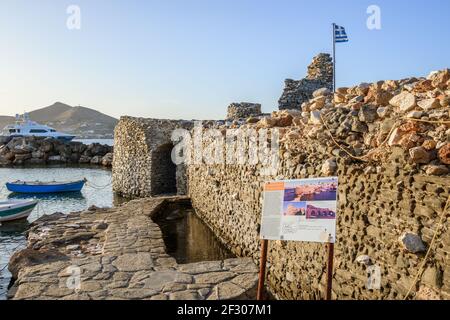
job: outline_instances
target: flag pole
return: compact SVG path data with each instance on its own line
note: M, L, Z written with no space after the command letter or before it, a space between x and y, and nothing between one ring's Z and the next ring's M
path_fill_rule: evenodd
M335 92L336 88L336 68L335 51L335 44L336 46L335 36L336 32L335 31L335 23L332 23L332 30L333 48L333 58L332 56L333 62L333 84L332 89L333 87L333 93Z

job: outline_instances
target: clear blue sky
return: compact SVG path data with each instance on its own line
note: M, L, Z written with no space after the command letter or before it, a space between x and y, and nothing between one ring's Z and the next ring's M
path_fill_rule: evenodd
M450 0L411 1L403 0L343 0L339 1L263 0L45 0L0 0L0 114L13 114L46 106L57 101L94 108L117 117L124 114L145 117L199 119L224 118L228 103L245 101L262 103L264 111L276 110L285 78L302 78L311 59L317 52L331 52L331 22L335 22L345 27L350 39L348 44L338 44L338 85L342 86L384 79L398 79L403 77L427 75L430 71L450 67ZM73 31L66 29L67 7L73 3L81 7L81 30ZM381 8L382 29L371 31L366 28L367 6L375 4Z

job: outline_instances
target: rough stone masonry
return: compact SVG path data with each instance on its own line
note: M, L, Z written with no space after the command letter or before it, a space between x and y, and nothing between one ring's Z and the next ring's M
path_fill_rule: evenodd
M331 55L322 53L313 58L311 63L308 67L307 77L298 81L291 79L285 79L285 87L279 101L279 110L290 109L295 109L300 110L303 103L312 98L312 93L318 89L325 88L332 90L333 73L332 60Z
M450 195L450 109L450 71L446 70L431 73L427 78L413 78L385 81L338 89L334 94L326 86L313 92L312 99L302 102L302 111L297 108L273 112L271 116L257 118L251 117L244 124L217 122L204 125L224 130L229 128L278 130L280 134L280 165L275 175L261 175L262 164L190 164L186 172L187 190L196 211L226 245L239 256L252 257L256 263L259 258L259 234L263 183L272 179L292 179L335 175L339 176L339 201L333 296L339 299L402 299L411 287L416 299L450 299L450 240L448 212L443 212L447 200ZM268 285L276 297L284 299L318 299L324 297L325 275L325 250L323 245L280 241L270 243L268 275ZM133 171L148 170L133 164L145 162L148 152L135 152L140 148L152 148L140 145L154 128L145 130L140 126L129 126L135 119L127 118L120 121L116 131L116 139L127 143L128 153L114 155L115 162L124 166L114 173L115 190L124 194L145 194L151 186L152 174L145 175L144 181ZM367 289L368 272L377 266L381 273L381 286L378 290ZM431 253L423 270L418 270L428 248ZM430 248L431 240L438 227L437 242ZM423 271L415 284L414 279L419 271ZM443 226L437 224L444 213ZM115 150L126 150L118 145Z

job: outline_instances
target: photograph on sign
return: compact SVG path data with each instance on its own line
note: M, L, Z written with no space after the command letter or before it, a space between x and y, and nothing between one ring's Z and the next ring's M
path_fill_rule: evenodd
M267 182L264 187L264 197L261 230L261 238L269 240L284 240L314 242L335 242L337 207L337 197L338 177L329 177L327 178L318 178L278 181Z

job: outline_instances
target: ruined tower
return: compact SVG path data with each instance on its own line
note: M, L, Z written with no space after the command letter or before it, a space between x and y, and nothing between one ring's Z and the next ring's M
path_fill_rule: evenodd
M327 88L332 90L333 74L332 58L329 54L321 53L314 57L311 63L308 67L307 77L300 80L285 79L285 87L279 101L279 110L288 109L295 109L300 110L302 103L312 98L312 93L319 88Z

